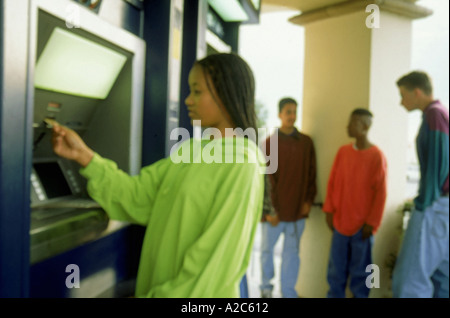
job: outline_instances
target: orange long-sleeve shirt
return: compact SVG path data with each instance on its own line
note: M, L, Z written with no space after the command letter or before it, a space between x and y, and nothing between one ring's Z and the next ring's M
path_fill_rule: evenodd
M334 161L328 183L327 193L323 208L324 213L334 213L333 224L335 228L340 234L350 236L355 234L365 224L372 225L374 234L381 223L386 197L386 189L387 163L385 157L379 148L374 146L364 150L356 150L352 144L341 146Z

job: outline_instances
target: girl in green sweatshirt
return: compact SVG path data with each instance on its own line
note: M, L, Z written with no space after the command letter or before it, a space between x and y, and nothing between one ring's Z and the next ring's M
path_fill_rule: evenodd
M191 120L213 129L215 139L190 139L181 144L177 151L186 160L174 160L170 156L142 169L139 175L131 176L118 169L115 163L102 157L89 148L75 132L54 122L53 135L53 149L58 156L77 161L81 166L81 174L88 179L88 192L105 210L111 218L147 226L141 254L136 290L136 297L239 297L239 284L247 268L257 225L261 217L263 198L265 162L254 138L245 138L236 131L250 128L256 130L256 117L254 107L254 79L251 70L245 61L235 54L218 54L209 56L195 63L189 75L190 94L185 101Z

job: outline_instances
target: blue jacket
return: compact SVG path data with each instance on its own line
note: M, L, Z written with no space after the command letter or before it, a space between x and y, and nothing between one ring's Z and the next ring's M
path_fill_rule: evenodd
M423 211L428 207L431 206L433 202L441 196L448 194L449 190L449 114L447 109L438 101L434 101L424 110L422 123L417 138L417 150L420 167L421 177L419 187L419 193L414 201L416 210Z

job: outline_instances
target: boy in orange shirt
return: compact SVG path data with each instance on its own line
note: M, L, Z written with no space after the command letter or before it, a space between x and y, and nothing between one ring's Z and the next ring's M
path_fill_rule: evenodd
M334 161L328 184L326 197L323 208L326 215L327 224L333 232L332 243L327 276L330 288L327 296L344 298L348 278L350 275L350 288L354 297L361 298L368 297L370 290L366 283L367 274L366 269L367 265L372 264L372 257L373 235L380 226L386 198L386 185L387 165L385 157L379 148L372 144L367 137L373 116L367 109L357 109L352 112L347 129L349 136L356 139L355 143L342 146L339 150Z

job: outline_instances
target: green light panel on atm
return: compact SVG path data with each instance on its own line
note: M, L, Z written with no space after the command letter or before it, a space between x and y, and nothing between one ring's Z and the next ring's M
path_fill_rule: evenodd
M255 9L258 10L260 9L260 4L261 0L252 0L252 2L254 6Z
M224 21L229 22L238 22L247 21L249 18L247 14L241 5L238 0L208 0L208 4L215 10Z
M35 72L35 79L34 83L36 88L85 97L100 99L105 99L108 95L127 59L126 56L106 47L87 39L57 27L54 30L41 55L36 65Z

